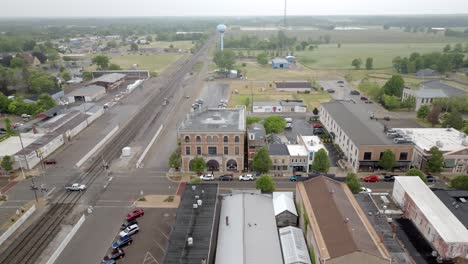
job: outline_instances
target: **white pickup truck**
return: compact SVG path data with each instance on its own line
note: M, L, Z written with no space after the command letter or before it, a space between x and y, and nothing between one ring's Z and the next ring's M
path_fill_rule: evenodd
M86 185L82 184L75 183L70 186L66 187L66 190L69 191L84 191L86 189Z

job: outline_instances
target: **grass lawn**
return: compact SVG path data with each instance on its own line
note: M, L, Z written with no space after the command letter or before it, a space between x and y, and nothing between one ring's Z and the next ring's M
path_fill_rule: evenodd
M121 56L112 57L111 62L119 65L123 69L127 69L131 68L133 64L138 64L140 69L148 70L152 72L157 72L161 73L178 59L182 56L182 54L174 53L165 53L161 54L146 54L142 55L138 54L128 54Z
M193 45L192 41L175 41L171 42L165 41L154 41L147 45L141 45L141 47L154 47L169 48L171 44L176 48L179 48L183 50L187 50L193 47Z
M442 51L443 48L447 43L367 43L361 43L359 44L342 44L340 49L336 44L319 45L319 48L312 51L300 51L295 53L296 56L299 62L312 69L352 69L351 63L354 58L361 58L364 64L360 67L365 67L365 61L367 57L372 57L374 68L377 69L392 68L392 60L397 56L409 56L412 52L427 53L437 51Z
M253 101L276 101L286 99L293 99L297 100L301 99L308 107L310 112L314 107L319 107L320 103L329 101L331 97L328 93L322 92L313 92L310 94L303 94L283 92L277 92L274 87L275 86L270 87L271 82L231 82L231 89L232 93L229 102L229 107L233 107L237 105L245 105L247 100L251 101L252 93L253 93ZM237 90L237 94L233 92Z

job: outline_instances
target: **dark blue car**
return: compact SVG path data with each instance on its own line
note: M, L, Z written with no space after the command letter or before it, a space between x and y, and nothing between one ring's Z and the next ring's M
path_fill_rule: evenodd
M122 237L118 240L112 244L112 248L115 249L117 249L123 247L132 243L133 241L132 237L128 236L123 236L125 237Z

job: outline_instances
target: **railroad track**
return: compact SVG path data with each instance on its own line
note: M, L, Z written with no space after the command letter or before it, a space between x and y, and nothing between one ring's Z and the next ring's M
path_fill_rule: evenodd
M26 264L35 263L44 250L58 233L64 220L72 213L84 192L62 192L54 200L51 207L34 223L25 230L5 251L0 254L0 263L7 264ZM191 71L200 58L207 51L209 43L205 45L186 62L183 62L179 70L170 71L167 83L160 93L154 95L149 98L131 121L127 123L111 141L96 155L109 162L118 157L122 148L128 145L143 128L146 130L152 126L160 116L164 98L171 98L182 87L176 87L186 74ZM80 177L82 183L89 187L94 183L104 170L101 159L95 159ZM93 197L92 201L97 201L97 197Z

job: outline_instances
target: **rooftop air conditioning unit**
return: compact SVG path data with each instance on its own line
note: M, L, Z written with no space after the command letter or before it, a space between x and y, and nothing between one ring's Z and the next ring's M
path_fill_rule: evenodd
M468 146L468 139L467 141L466 139L462 141L462 145L464 146Z

